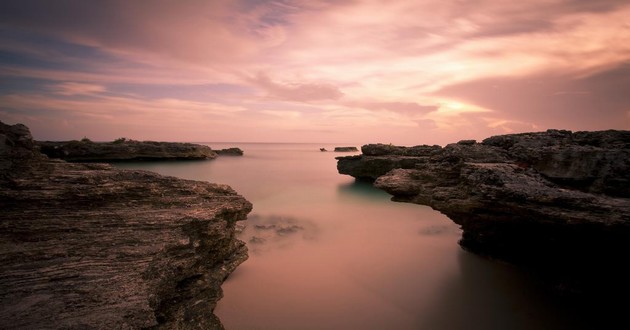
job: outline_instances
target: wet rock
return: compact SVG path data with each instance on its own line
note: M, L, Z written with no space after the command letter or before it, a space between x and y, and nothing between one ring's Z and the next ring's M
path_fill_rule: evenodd
M222 293L220 286L226 277L248 257L245 244L235 238L235 222L245 218L253 206L228 186L167 177L146 171L118 170L108 165L95 163L81 164L49 159L37 152L27 128L21 124L11 126L0 123L0 210L0 318L3 329L222 329L219 320L212 312Z

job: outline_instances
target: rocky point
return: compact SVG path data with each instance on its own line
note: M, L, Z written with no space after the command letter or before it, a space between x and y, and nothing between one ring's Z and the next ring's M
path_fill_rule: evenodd
M493 136L478 143L473 140L464 140L444 147L430 146L403 147L379 144L362 146L362 156L337 157L339 172L360 179L373 180L375 186L393 194L393 200L427 205L445 214L464 229L460 245L473 252L520 265L541 275L559 289L575 293L628 292L630 287L627 280L629 274L624 260L630 259L630 131L617 131L573 132L562 130L549 130L545 132Z
M235 222L246 218L253 206L228 186L168 177L145 171L113 169L110 165L94 163L82 164L53 160L39 153L27 126L0 124L0 327L14 329L222 329L221 323L212 311L222 295L221 283L247 256L246 245L235 237Z

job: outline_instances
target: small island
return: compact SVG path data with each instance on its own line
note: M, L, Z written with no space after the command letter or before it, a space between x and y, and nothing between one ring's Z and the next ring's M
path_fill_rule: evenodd
M233 148L229 148L214 150L218 155L237 156L241 156L245 153L240 148L232 147Z
M51 158L57 158L72 162L96 162L135 161L162 160L198 160L213 159L217 157L217 153L208 146L190 143L143 141L130 140L123 138L118 139L112 142L93 142L86 138L79 141L62 141L58 142L48 141L37 141L36 143L39 147L41 152Z
M40 147L40 152L51 158L56 158L71 162L110 162L133 161L154 161L177 160L204 160L215 159L218 155L243 156L243 151L238 148L230 148L214 150L205 145L191 143L144 141L138 141L124 138L120 138L110 142L94 142L87 138L79 140L67 141L36 141L36 145Z

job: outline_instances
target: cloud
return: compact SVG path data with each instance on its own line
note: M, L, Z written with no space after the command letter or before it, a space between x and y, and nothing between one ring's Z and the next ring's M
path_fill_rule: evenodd
M61 38L79 44L105 49L111 52L128 56L143 56L169 58L184 62L202 63L222 61L233 61L255 50L251 45L254 39L241 31L243 27L227 24L232 9L229 2L193 0L178 4L165 0L158 0L147 3L131 1L100 1L97 5L79 0L71 0L60 3L53 3L43 0L26 0L6 3L0 7L0 20L6 25Z
M105 87L100 85L81 83L71 82L67 82L52 86L51 89L56 93L62 95L70 96L75 95L86 95L104 92L107 91Z
M97 5L81 0L54 2L42 0L0 1L0 93L3 103L3 115L33 119L33 115L72 123L75 118L101 117L90 122L96 127L111 117L111 126L123 112L130 126L161 125L158 120L171 120L168 127L187 135L192 121L199 132L223 123L227 140L244 129L286 141L296 137L275 132L304 131L314 132L331 129L355 137L390 140L390 134L399 140L429 139L417 142L439 143L435 139L456 140L457 136L554 127L589 129L629 127L627 93L620 90L629 85L626 66L630 61L630 4L620 0L443 1L325 0L150 1L102 0ZM221 85L237 86L238 93L221 93ZM207 93L193 86L208 86Z
M332 85L323 83L278 83L273 81L266 74L260 73L251 80L254 85L259 87L266 91L269 97L282 100L304 102L326 100L336 100L342 97L343 93L336 87Z
M246 110L243 107L212 103L168 98L158 99L147 99L118 96L93 95L92 97L75 99L71 98L59 98L53 95L21 94L10 94L0 96L0 101L7 109L17 109L24 112L36 111L51 116L61 113L65 116L77 117L88 116L97 116L124 121L129 120L151 120L155 119L169 121L198 120L210 115L214 117L232 117L234 114Z
M630 100L626 85L630 87L630 66L622 65L586 78L563 75L539 75L526 79L504 78L483 79L447 87L435 94L442 97L457 97L465 102L475 104L488 109L493 109L496 116L514 121L531 123L540 128L559 128L575 130L610 129L630 129L630 124L625 116Z
M421 105L417 103L413 102L355 102L350 104L370 110L381 111L389 111L411 116L415 116L425 114L429 112L435 111L440 107L433 105L428 106L426 105Z
M301 112L297 111L288 111L268 110L262 110L259 112L272 116L274 116L287 119L288 118L298 118L301 116Z

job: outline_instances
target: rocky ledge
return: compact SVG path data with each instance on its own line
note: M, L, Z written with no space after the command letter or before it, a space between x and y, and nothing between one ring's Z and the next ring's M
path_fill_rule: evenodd
M0 316L2 328L27 329L222 329L219 320L212 312L222 293L220 286L225 278L248 256L245 244L235 238L235 222L246 217L253 206L228 186L168 177L145 171L117 170L106 164L79 164L49 159L38 152L26 126L0 124L0 265Z
M87 139L79 141L64 141L60 142L44 141L40 141L36 142L39 147L41 152L51 158L57 158L73 162L123 161L170 160L194 160L213 159L217 157L217 153L208 146L190 143L142 141L128 140L122 138L112 142L93 142Z
M473 140L464 140L444 147L434 146L401 147L381 144L362 146L362 156L337 157L339 172L361 179L375 180L374 185L393 195L393 200L427 205L445 214L464 230L460 244L467 250L520 265L541 274L558 288L578 292L628 292L629 286L627 279L630 274L624 262L630 258L630 131L617 131L573 132L562 130L549 130L545 132L494 136L477 143Z

